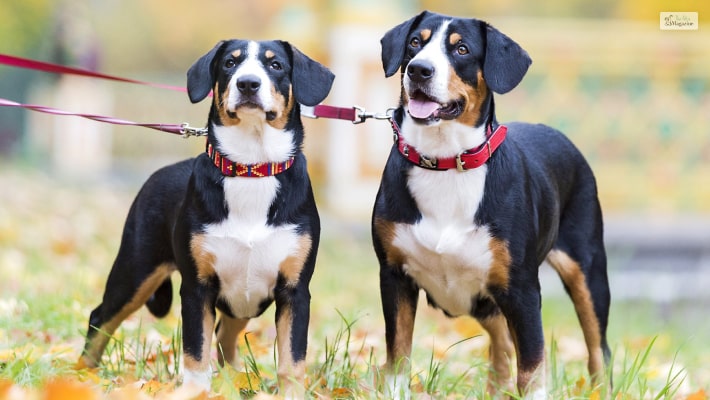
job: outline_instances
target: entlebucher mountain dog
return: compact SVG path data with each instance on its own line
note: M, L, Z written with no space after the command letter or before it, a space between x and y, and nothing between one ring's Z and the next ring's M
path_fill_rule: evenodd
M161 317L168 313L172 300L171 273L178 270L183 278L180 289L183 328L184 380L209 389L212 373L210 358L212 337L215 326L219 363L235 363L237 356L236 338L251 318L258 316L275 301L279 383L285 397L302 397L310 303L309 282L313 273L320 233L320 224L302 146L304 135L298 103L311 106L322 101L329 93L334 77L330 71L286 42L228 40L221 42L194 63L187 73L188 96L193 103L203 100L212 91L213 97L208 119L207 151L199 156L158 170L145 183L130 208L118 253L107 281L102 303L91 312L85 348L79 364L96 367L111 335L125 318L145 304L154 315ZM217 308L220 312L219 322L215 322Z
M517 358L517 389L528 398L545 398L544 371L545 356L538 268L545 260L557 270L574 304L589 352L589 372L594 379L602 378L609 355L606 334L610 298L601 212L594 175L582 155L563 134L547 126L524 123L499 124L494 113L494 93L504 94L518 85L532 61L516 42L482 20L447 17L426 11L389 30L381 40L383 69L388 77L400 71L402 87L400 103L392 121L396 141L387 160L374 207L372 222L373 243L380 265L380 288L386 328L386 390L397 398L409 398L409 360L419 290L424 290L429 303L449 316L473 315L489 333L491 368L488 387L491 392L512 390L510 361Z

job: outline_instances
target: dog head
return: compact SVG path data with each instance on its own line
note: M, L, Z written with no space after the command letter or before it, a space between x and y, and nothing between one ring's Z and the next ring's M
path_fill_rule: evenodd
M245 120L264 121L276 129L284 129L298 103L310 106L318 104L328 95L335 76L325 67L306 56L293 46L283 41L264 41L228 40L219 42L214 48L195 62L187 72L187 87L190 100L194 103L201 101L212 91L214 96L210 120L214 125L239 125Z
M517 43L485 22L474 19L454 18L425 11L388 31L381 40L383 65L386 77L392 76L401 68L402 78L402 105L416 124L430 125L446 120L453 120L468 126L478 126L486 122L487 114L482 111L491 95L490 91L502 94L512 90L522 79L531 63L529 56Z

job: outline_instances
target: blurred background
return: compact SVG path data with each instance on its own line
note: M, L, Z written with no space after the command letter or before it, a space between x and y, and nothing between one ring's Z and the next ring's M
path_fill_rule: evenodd
M651 304L649 314L660 321L675 321L681 327L707 328L706 309L710 300L710 2L702 0L556 0L536 3L522 0L477 1L437 0L263 0L180 2L164 0L89 0L83 1L27 0L0 2L0 53L38 59L146 81L185 86L185 70L221 38L284 39L333 70L337 79L325 104L362 107L379 113L398 104L398 78L385 79L380 62L379 38L390 28L424 9L486 20L521 44L530 54L534 63L519 88L497 99L498 119L546 123L563 131L579 146L596 172L606 222L613 296L617 303L642 301ZM36 241L48 234L53 262L76 247L87 247L82 238L109 227L112 235L99 277L107 270L130 199L144 179L158 167L204 151L202 139L185 140L143 128L117 127L72 117L59 117L0 107L0 274L7 279L35 258ZM369 214L381 171L392 142L388 123L375 121L356 126L344 121L307 120L306 153L325 225L324 239L353 244L343 252L363 258L375 289L376 269L369 245ZM55 75L0 66L0 97L86 113L94 113L139 121L204 125L209 103L190 104L185 94L142 86ZM699 29L690 31L661 30L659 16L664 11L691 11L699 14ZM40 214L54 222L23 236L21 225ZM75 201L91 204L107 216L87 217L84 207L67 205ZM542 278L552 296L564 293L556 279ZM33 185L55 188L34 196ZM61 197L67 187L80 194ZM325 248L324 254L337 253L339 248Z

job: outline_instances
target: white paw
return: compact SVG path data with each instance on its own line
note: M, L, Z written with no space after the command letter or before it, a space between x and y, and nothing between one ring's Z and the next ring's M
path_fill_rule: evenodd
M405 375L401 374L395 375L387 375L385 383L385 398L389 399L400 400L409 400L411 396L410 387L409 388L410 382L409 378Z
M193 386L202 390L210 392L211 388L212 370L213 369L209 368L205 371L200 371L184 370L183 377L183 386Z
M541 386L543 387L539 388L532 392L527 394L525 397L525 400L547 400L548 398L547 392L545 386Z

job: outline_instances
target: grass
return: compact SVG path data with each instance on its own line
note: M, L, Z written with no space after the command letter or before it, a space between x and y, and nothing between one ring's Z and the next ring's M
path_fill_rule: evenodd
M98 370L76 371L72 368L81 350L89 312L97 304L120 237L121 225L136 188L117 185L88 187L55 182L30 172L11 172L0 175L0 185L14 189L0 193L0 384L0 399L12 389L23 397L41 398L52 381L64 379L81 382L98 397L138 394L159 397L178 392L176 384L181 371L181 328L177 301L168 317L158 321L143 309L128 319L110 341L102 366ZM613 303L608 336L613 350L613 391L591 388L586 373L586 353L571 303L565 298L543 296L543 315L547 341L547 386L553 398L676 399L707 399L710 379L710 333L704 310L697 311L692 304L674 304L670 313L653 303ZM384 324L379 303L378 268L370 247L367 221L344 222L324 216L319 262L311 285L312 303L306 382L311 397L333 399L380 398L378 387L385 355ZM451 320L426 306L423 298L416 319L411 382L414 398L485 398L487 340L480 327L470 318ZM265 315L249 323L248 334L240 339L241 366L237 369L219 367L213 383L213 396L227 398L249 397L274 393L276 387L275 332L272 307Z

